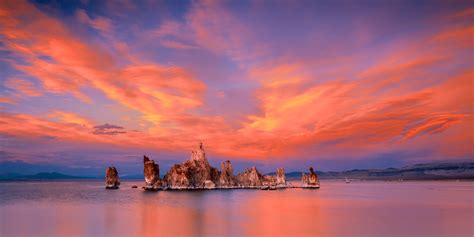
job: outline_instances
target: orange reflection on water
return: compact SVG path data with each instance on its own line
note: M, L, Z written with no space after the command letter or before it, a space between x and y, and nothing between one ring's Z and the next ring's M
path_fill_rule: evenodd
M290 233L295 236L301 236L317 232L317 228L322 228L320 227L322 217L320 213L320 206L323 201L316 197L310 200L296 196L289 197L285 195L280 195L283 191L275 191L273 192L267 192L252 196L248 203L242 211L244 215L248 218L247 222L243 226L245 231L245 235L250 236L286 236ZM317 190L303 190L309 192L313 191L317 192Z
M437 182L363 182L347 184L343 182L324 182L320 190L289 189L272 191L250 190L178 191L148 193L141 190L124 188L113 191L105 191L101 185L87 185L80 183L69 189L55 183L25 185L29 192L23 192L25 188L0 184L2 199L0 199L0 236L273 236L448 236L472 236L473 204L473 183Z

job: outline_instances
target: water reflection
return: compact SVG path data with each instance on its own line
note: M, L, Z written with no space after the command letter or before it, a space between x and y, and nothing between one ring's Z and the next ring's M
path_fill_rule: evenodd
M83 182L16 184L0 182L0 236L197 236L472 236L473 206L473 183L426 182L388 183L380 182L356 183L349 185L342 183L327 182L320 190L308 190L294 189L271 191L249 190L237 190L178 192L164 192L148 193L141 190L126 188L133 184L125 182L122 189L112 191L103 189L101 182Z

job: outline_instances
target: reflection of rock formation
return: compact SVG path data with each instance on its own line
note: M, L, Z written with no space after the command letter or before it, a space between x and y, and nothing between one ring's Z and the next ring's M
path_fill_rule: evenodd
M106 188L109 189L118 189L120 184L118 173L117 169L114 167L108 167L106 170Z
M146 156L145 155L143 159L144 165L144 173L145 185L145 189L152 190L160 189L161 187L161 181L159 171L159 165L157 164L152 160L151 160Z
M242 172L244 173L239 173L236 178L239 186L248 187L257 187L261 186L264 181L266 182L270 182L270 180L264 179L263 175L259 173L256 167L252 167Z
M165 176L166 186L172 189L204 188L214 188L219 178L219 171L215 168L210 166L206 157L204 149L202 143L200 143L196 151L192 151L190 160L188 160L181 164L177 164L173 166L170 170Z
M310 173L308 174L303 174L302 177L303 187L319 187L319 180L317 175L312 167L309 168Z
M222 187L232 187L236 186L236 183L235 178L233 175L233 170L231 162L228 160L221 163L221 171L219 179L219 186Z

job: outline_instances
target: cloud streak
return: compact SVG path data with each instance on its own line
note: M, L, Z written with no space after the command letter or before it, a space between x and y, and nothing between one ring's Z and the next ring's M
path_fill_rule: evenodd
M106 135L114 135L126 133L124 130L124 128L120 126L108 124L106 122L106 124L94 126L94 129L93 134Z

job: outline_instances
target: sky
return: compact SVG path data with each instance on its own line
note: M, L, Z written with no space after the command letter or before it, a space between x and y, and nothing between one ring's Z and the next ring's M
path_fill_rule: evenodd
M361 168L399 167L416 163L473 161L474 4L470 1L163 1L46 1L0 0L0 172L21 172L57 171L72 174L102 174L107 166L116 166L121 174L142 173L142 156L146 154L159 163L163 174L172 165L188 159L191 151L202 141L211 164L219 168L222 160L231 160L238 171L254 165L266 173L283 166L288 171L306 170L310 165L318 170L333 171Z

